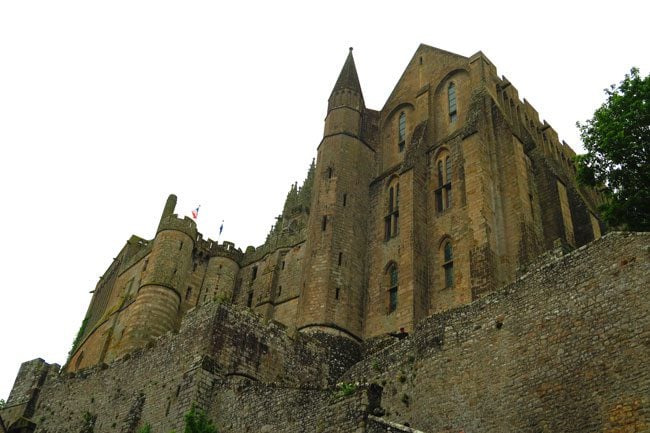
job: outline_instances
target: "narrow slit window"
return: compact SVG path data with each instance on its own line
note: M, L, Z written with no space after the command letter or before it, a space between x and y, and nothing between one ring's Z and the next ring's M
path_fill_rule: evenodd
M255 280L257 276L258 271L258 267L256 266L254 266L252 270L251 280Z
M452 123L457 120L457 104L456 87L453 82L448 85L448 98L449 118Z
M405 143L406 125L406 114L403 112L400 113L398 124L398 146L400 153L404 150Z
M251 292L248 294L247 305L249 308L252 307L253 299L253 293Z
M387 201L387 213L385 217L385 234L384 232L385 241L389 240L397 235L399 230L399 226L398 222L399 218L399 183L389 187Z
M444 283L444 287L447 288L453 287L454 283L453 268L453 251L451 241L446 241L444 245L443 257Z
M347 195L345 192L343 195L343 202L342 204L345 208L347 201Z
M327 227L327 217L325 214L322 219L322 231L325 231Z
M335 290L335 299L338 300L339 300L340 294L340 289L338 286Z
M342 262L343 253L341 252L339 252L338 257L338 266L341 266Z
M389 284L388 297L388 314L393 312L397 309L397 305L398 277L398 273L397 266L394 262L388 269Z
M452 183L452 163L447 151L444 151L438 158L435 168L435 172L436 182L434 194L435 196L435 207L437 212L441 213L452 206L452 193L451 189Z

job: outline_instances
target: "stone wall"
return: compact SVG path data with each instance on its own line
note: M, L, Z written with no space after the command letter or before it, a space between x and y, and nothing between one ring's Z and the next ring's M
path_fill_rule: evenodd
M201 408L208 409L215 389L229 379L258 380L276 387L322 389L329 384L328 353L317 340L298 333L287 333L284 327L276 323L266 323L250 311L214 302L189 311L178 334L168 333L150 342L147 347L128 354L110 365L103 364L73 373L58 373L58 365L49 366L40 359L24 363L7 405L1 414L9 427L21 417L30 419L37 424L36 432L49 433L78 432L86 425L92 424L94 433L111 432L134 432L145 423L151 423L154 432L168 432L173 429L181 429L184 416L195 402Z
M502 289L469 305L435 315L421 323L410 337L376 351L346 373L343 380L377 382L384 387L382 403L386 418L428 432L542 432L604 432L650 431L650 370L646 367L650 354L650 317L648 313L650 294L650 234L612 233L569 254L555 258Z

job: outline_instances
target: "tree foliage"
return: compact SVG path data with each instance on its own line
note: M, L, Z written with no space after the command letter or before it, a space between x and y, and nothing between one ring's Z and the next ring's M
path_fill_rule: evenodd
M217 429L213 424L207 417L204 411L195 408L194 404L188 413L185 414L185 426L184 433L217 433Z
M610 226L629 230L650 231L650 74L642 79L637 68L633 69L618 86L612 85L605 92L607 96L606 102L594 112L594 116L584 123L577 123L583 143L587 153L577 157L578 169L577 176L579 183L600 189L605 195L606 201L600 208L602 217Z

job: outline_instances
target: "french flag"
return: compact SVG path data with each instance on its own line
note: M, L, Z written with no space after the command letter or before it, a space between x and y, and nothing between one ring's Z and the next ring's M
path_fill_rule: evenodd
M198 216L199 208L200 210L200 204L196 209L192 210L192 215L193 219L195 219L196 220Z

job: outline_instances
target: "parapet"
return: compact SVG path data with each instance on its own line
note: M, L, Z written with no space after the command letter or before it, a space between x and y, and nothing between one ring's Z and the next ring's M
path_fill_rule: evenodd
M240 249L235 247L234 243L226 241L223 241L220 245L218 241L214 241L211 239L204 240L201 234L197 234L196 238L195 247L196 249L208 257L223 257L228 258L240 264L244 254Z
M197 229L196 222L189 217L179 218L177 214L173 214L161 220L157 232L158 233L165 230L173 230L182 232L186 234L193 239L197 239L198 232Z

